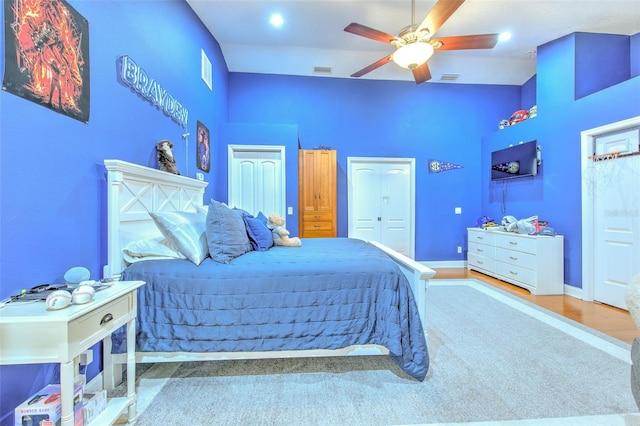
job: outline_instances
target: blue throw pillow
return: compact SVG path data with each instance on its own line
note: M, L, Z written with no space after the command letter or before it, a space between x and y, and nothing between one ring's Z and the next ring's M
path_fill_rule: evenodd
M263 213L259 213L257 218L249 216L243 216L250 242L254 251L266 251L274 245L274 243L271 230L266 226L266 222L263 222L259 217Z

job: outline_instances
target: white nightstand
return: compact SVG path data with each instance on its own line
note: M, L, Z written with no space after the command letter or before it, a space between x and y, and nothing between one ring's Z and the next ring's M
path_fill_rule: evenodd
M146 283L142 281L123 281L113 283L109 288L96 292L94 301L81 305L74 305L58 311L47 311L44 302L23 303L17 302L8 304L0 310L0 365L44 363L60 363L60 376L62 408L61 426L74 426L73 404L74 375L76 370L78 356L122 326L127 325L127 397L110 399L106 409L92 424L111 424L128 408L129 422L136 418L135 371L135 318L137 314L137 289Z

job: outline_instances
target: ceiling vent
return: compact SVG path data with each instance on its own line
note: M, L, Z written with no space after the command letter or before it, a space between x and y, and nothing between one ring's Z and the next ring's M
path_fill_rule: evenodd
M314 68L314 74L329 75L333 74L332 73L332 67L328 67L316 66Z
M460 74L442 74L440 81L451 81L449 82L456 81L460 76Z

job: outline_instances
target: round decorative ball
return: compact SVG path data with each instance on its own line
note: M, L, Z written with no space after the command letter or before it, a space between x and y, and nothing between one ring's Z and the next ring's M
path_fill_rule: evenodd
M52 310L57 310L65 308L70 305L72 301L72 297L71 293L65 290L56 290L47 296L46 301L46 305L47 309Z
M88 269L84 267L78 266L69 269L64 275L64 280L65 278L66 283L72 284L76 284L89 279L90 277L90 273Z
M72 299L74 304L84 304L92 301L95 294L95 290L92 286L88 285L80 285L79 287L73 290L72 295Z

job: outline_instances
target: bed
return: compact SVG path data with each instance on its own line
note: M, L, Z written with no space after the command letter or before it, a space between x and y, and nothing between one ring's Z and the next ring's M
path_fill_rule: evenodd
M215 261L214 253L199 260L198 265L191 258L159 259L150 258L134 263L125 262L123 249L138 241L162 237L155 214L181 212L186 216L207 210L203 202L205 182L118 160L104 160L107 171L107 228L108 250L104 276L119 280L143 280L147 284L138 290L138 315L136 323L136 363L259 358L387 354L410 376L421 381L428 371L429 359L425 333L425 289L434 271L378 243L346 238L304 239L301 247L272 247L265 251L251 250L226 262ZM116 333L104 342L104 387L108 389L119 383L123 366L127 361L124 351L124 337ZM208 236L212 227L208 221ZM212 201L209 210L218 202Z

